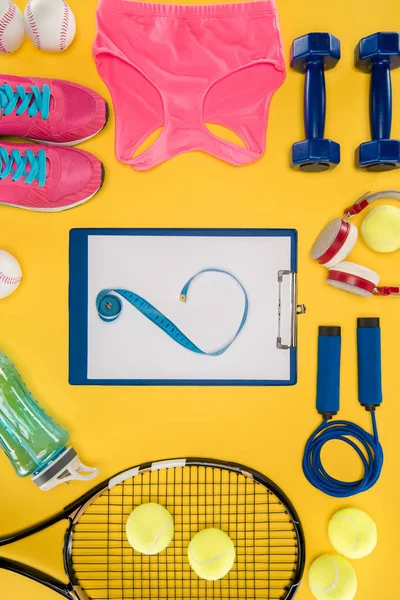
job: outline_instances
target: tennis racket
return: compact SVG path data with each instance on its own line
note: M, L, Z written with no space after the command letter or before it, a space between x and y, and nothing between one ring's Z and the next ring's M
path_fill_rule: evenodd
M37 533L64 519L68 521L64 542L63 555L68 584L32 567L10 559L0 558L0 568L20 574L44 585L70 600L156 600L160 599L179 600L222 599L289 600L296 594L304 569L305 545L302 527L295 511L289 500L275 484L258 472L238 464L206 459L190 458L148 463L123 472L102 483L54 516L24 530L0 538L0 546L7 545ZM149 501L160 503L174 516L175 536L166 551L154 556L146 556L133 551L126 538L125 527L128 516L136 506ZM236 561L230 573L221 580L209 582L201 579L191 570L187 557L188 544L194 534L205 527L219 527L231 537L236 549Z

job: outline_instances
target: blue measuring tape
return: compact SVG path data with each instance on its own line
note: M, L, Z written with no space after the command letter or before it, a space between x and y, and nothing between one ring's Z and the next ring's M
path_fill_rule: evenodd
M194 279L201 274L211 272L221 273L229 276L237 282L242 290L244 295L245 303L243 314L239 327L230 342L215 352L206 352L202 350L187 337L176 325L149 302L137 294L128 290L122 289L105 289L98 294L96 301L96 306L100 319L106 322L111 322L116 320L120 316L123 304L121 298L127 301L135 308L176 342L185 348L197 354L212 356L218 356L224 353L235 340L243 328L247 319L248 311L248 297L245 288L235 276L224 270L211 268L202 270L189 279L182 289L180 295L180 300L186 303L189 288Z

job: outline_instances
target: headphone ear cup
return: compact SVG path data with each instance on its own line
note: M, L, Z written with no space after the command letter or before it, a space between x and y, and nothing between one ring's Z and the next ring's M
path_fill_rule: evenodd
M349 254L355 245L358 237L358 231L355 225L341 219L333 219L322 231L319 235L314 244L311 251L311 256L321 264L329 268L343 261Z
M354 294L365 297L369 297L373 295L374 291L379 285L380 277L376 272L368 268L362 266L355 263L344 261L329 269L327 283L333 287Z

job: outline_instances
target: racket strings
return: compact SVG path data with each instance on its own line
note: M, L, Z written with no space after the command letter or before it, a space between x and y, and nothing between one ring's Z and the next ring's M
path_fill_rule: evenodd
M72 544L73 567L80 584L92 600L143 600L174 599L202 600L221 599L274 600L286 597L294 578L298 564L298 542L293 523L279 499L263 485L240 473L213 467L186 466L177 468L142 472L100 495L80 517L74 529ZM147 556L134 552L127 540L125 533L126 520L133 509L144 502L162 503L173 515L175 526L174 538L166 551L154 556ZM228 576L218 581L208 582L199 578L190 568L187 558L188 544L195 533L206 527L216 527L226 531L233 541L236 549L235 564Z

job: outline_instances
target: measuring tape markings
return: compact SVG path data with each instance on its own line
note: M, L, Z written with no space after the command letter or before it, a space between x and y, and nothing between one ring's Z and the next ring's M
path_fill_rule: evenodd
M137 294L128 290L116 288L114 289L105 289L100 292L96 299L96 306L100 319L106 322L111 322L116 320L120 316L123 304L118 296L123 298L176 342L185 348L195 353L210 356L218 356L224 353L235 340L244 326L246 322L248 314L248 297L245 288L237 278L226 270L211 268L202 270L189 279L182 289L180 295L180 300L186 303L189 288L194 279L203 273L214 272L227 275L233 279L238 283L244 294L245 304L241 321L239 327L230 342L215 352L206 352L202 350L195 344L167 317L149 302Z

